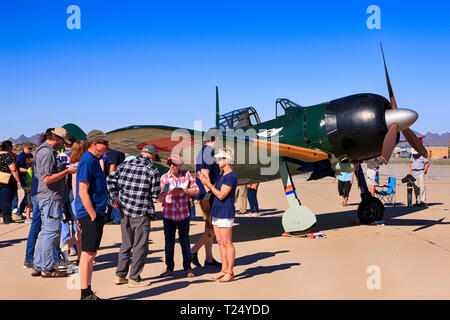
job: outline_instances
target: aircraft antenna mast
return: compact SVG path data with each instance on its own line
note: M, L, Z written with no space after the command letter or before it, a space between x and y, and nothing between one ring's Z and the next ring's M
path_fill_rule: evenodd
M218 86L216 86L216 128L219 129L219 101Z

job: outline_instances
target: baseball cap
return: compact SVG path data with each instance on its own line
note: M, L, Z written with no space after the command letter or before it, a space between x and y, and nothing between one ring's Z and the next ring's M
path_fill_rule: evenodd
M96 142L102 140L107 140L107 137L105 133L100 130L93 130L89 132L86 137L87 142L90 143Z
M61 127L58 127L51 131L51 132L64 140L66 144L71 144L71 142L68 138L68 135L66 129Z
M168 159L167 162L171 161L173 163L177 165L181 165L183 162L183 160L181 156L177 154L171 154Z
M146 145L140 150L143 152L144 152L156 155L155 156L155 161L160 161L160 158L156 149L153 145Z

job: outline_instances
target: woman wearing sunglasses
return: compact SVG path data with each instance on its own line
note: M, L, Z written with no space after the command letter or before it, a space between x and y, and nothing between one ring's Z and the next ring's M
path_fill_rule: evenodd
M215 185L210 183L206 176L199 172L198 176L202 183L209 188L215 197L212 204L211 213L212 222L219 246L222 263L222 271L213 279L222 282L228 282L234 280L234 275L233 270L235 258L235 249L232 240L232 226L234 222L235 210L234 204L235 198L235 193L237 185L237 177L232 168L235 159L233 150L229 148L224 148L215 157L218 162L219 166L223 173Z
M160 276L164 278L173 275L174 265L174 257L175 235L177 228L179 235L179 239L182 251L183 259L183 266L186 277L195 277L191 270L191 258L189 236L190 212L189 204L190 198L198 195L199 189L194 179L188 171L180 170L181 166L183 162L181 156L175 154L171 154L168 159L167 163L171 169L161 177L161 193L159 199L163 207L163 221L165 240L165 260L167 268Z

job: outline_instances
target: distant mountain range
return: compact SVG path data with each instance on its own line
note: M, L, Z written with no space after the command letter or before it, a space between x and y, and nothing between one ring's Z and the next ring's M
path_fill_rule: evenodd
M23 135L23 134L16 139L11 138L7 139L11 141L14 145L18 144L22 144L26 142L31 142L36 145L38 145L40 140L40 138L43 133L39 133L29 137L27 137Z
M438 134L429 132L425 134L426 137L422 140L425 146L448 146L448 142L450 138L450 133L448 132L442 134ZM42 133L39 133L27 138L26 136L22 135L16 139L11 138L7 139L10 140L15 144L22 144L26 142L31 142L37 145L39 144L39 140ZM414 133L419 137L424 135L420 133L413 130ZM403 134L400 134L400 140L405 140Z
M418 137L425 136L425 138L423 138L423 142L424 146L449 146L450 133L448 132L442 134L438 134L429 132L425 134L422 134L413 130L412 130L416 135ZM400 140L405 140L405 138L401 132L400 135Z

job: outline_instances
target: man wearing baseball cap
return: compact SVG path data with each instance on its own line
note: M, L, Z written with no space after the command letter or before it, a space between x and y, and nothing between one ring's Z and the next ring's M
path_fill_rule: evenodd
M150 230L150 217L155 211L153 199L158 199L160 192L160 174L153 161L161 161L156 149L153 145L146 145L141 150L140 155L133 159L122 163L107 177L107 185L109 196L112 205L119 210L121 217L122 244L119 252L117 269L113 283L117 285L128 283L128 287L137 287L148 286L149 282L143 281L140 275L144 267L148 252L148 242ZM131 271L130 269L130 260L131 258ZM129 272L129 279L126 278Z
M191 176L190 172L186 170L181 170L181 165L183 164L183 160L181 156L177 154L171 154L168 159L169 171L161 177L161 185L165 187L158 200L162 203L162 211L165 241L165 256L166 270L159 276L164 277L168 277L173 275L175 265L174 260L174 251L176 230L178 229L179 240L182 251L183 259L183 268L187 277L191 277L195 276L191 269L191 257L189 237L190 213L189 205L190 197L196 197L199 193L199 189L195 181L195 178Z
M91 283L93 268L93 262L100 244L103 232L104 220L104 214L106 209L107 199L107 195L106 178L100 166L99 160L108 150L108 143L106 134L99 130L93 130L88 133L86 137L88 144L88 151L81 158L77 167L76 186L76 196L75 203L76 211L75 216L78 220L81 226L82 232L82 241L81 245L82 249L79 265L81 296L81 300L100 300L92 291Z
M154 156L154 160L153 158L152 161L160 162L161 161L156 149L153 145L147 145L143 147L141 151L142 153L146 153Z
M56 157L54 151L63 146L65 139L68 139L67 132L64 128L56 128L46 135L46 140L37 149L35 153L34 172L36 178L38 182L38 187L36 197L41 213L42 224L41 233L38 239L35 252L33 269L31 275L35 277L40 275L44 278L53 277L63 277L68 275L64 272L58 271L54 269L54 257L53 253L59 241L61 232L61 219L62 209L66 194L66 188L65 179L66 175L75 173L77 170L74 166L63 170L58 167Z

